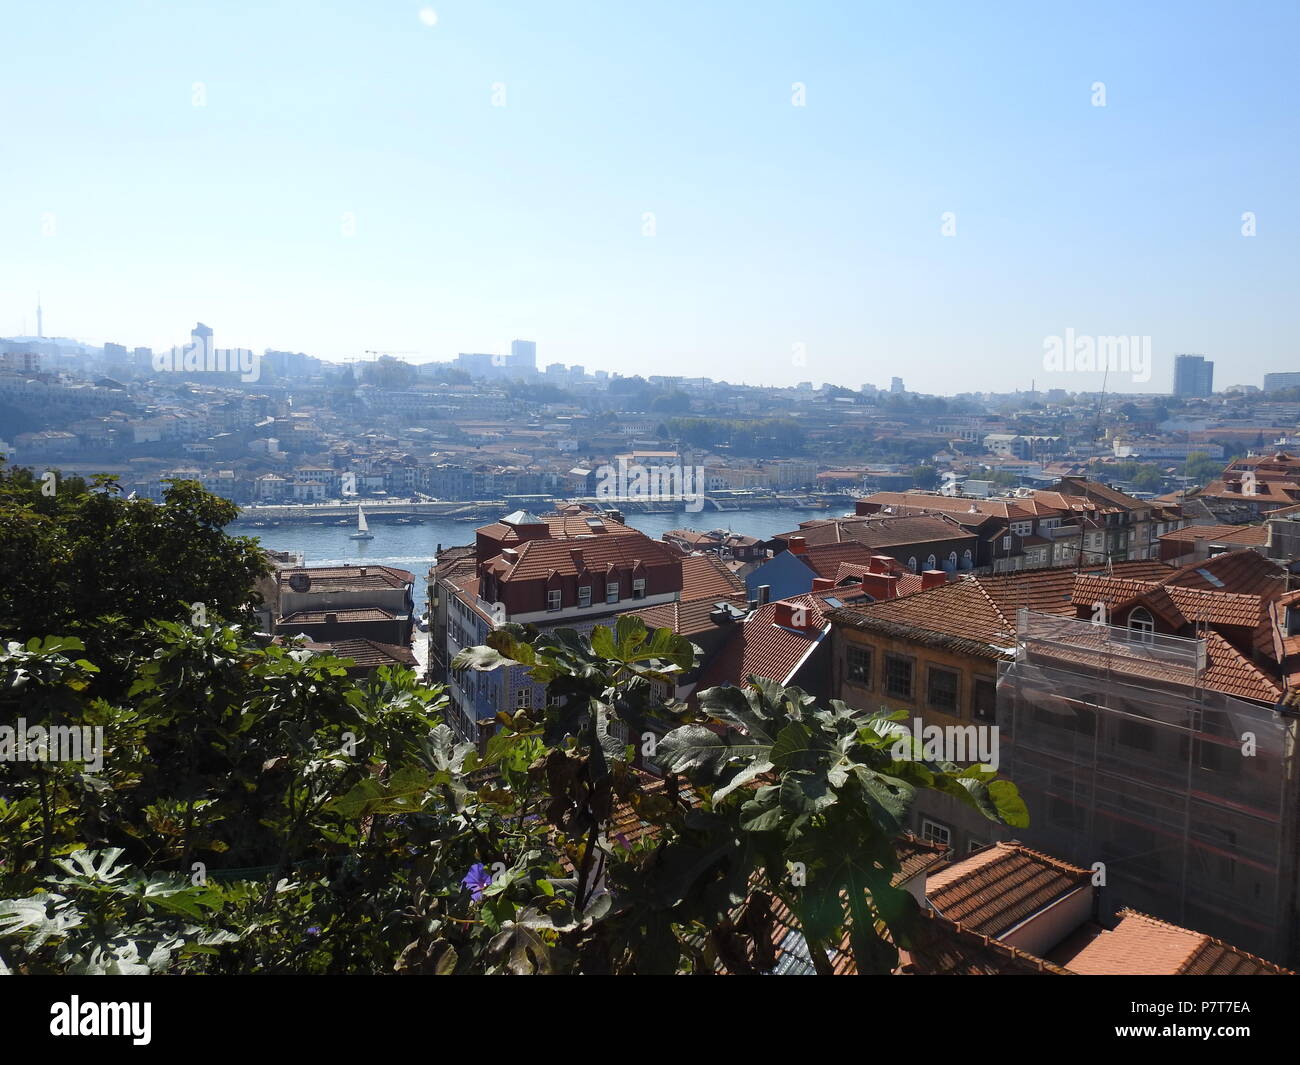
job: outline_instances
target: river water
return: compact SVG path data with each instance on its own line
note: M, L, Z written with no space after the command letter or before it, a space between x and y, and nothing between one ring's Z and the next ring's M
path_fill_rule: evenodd
M247 522L235 522L227 529L232 535L255 536L268 548L302 553L308 566L350 565L364 563L397 567L416 574L414 593L418 614L424 611L427 572L433 561L439 543L444 547L473 543L475 529L491 521L460 522L443 519L426 519L422 526L372 522L369 529L376 538L370 541L349 540L356 526L286 524L272 528L255 528ZM672 529L691 527L704 530L722 527L763 539L795 528L803 521L834 516L851 510L851 505L820 511L773 508L720 512L627 514L627 523L655 538Z

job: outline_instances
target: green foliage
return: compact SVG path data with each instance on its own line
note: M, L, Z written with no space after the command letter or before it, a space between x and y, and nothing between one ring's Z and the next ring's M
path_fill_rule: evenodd
M893 843L915 793L928 788L954 796L996 822L1024 824L1025 810L1013 786L981 768L926 762L894 716L868 713L755 678L747 688L712 688L692 711L670 694L698 661L690 641L627 616L585 634L504 626L454 660L454 669L522 669L549 692L545 707L497 715L499 728L482 747L460 741L441 720L446 695L406 671L381 668L358 680L343 661L291 644L266 646L236 624L199 626L166 617L141 623L135 637L92 653L81 636L34 636L0 646L0 725L90 730L96 759L0 758L0 971L24 973L584 973L763 972L772 969L774 916L782 906L798 920L819 970L828 972L825 949L845 944L861 972L888 971L908 938L915 905L891 881L899 866ZM51 505L54 525L76 525L82 507L101 506L130 526L108 499ZM206 503L182 492L175 504L185 513ZM151 516L150 529L172 528L178 516ZM78 615L69 621L79 632L94 627Z

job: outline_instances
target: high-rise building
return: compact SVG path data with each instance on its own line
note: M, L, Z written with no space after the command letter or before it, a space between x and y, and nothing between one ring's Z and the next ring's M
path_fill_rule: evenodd
M891 378L890 392L894 394L901 394L905 392L905 389L903 381L901 377L895 376Z
M532 341L520 340L513 340L511 347L511 352L508 364L513 367L521 367L530 370L536 370L536 343Z
M1173 385L1173 395L1179 397L1209 397L1213 391L1213 373L1214 363L1206 359L1203 355L1189 354L1178 354L1175 358Z
M1285 389L1300 388L1300 372L1276 372L1264 374L1263 391L1268 392L1277 391Z

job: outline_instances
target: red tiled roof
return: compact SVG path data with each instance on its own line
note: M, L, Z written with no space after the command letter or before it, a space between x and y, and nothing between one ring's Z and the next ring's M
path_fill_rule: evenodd
M822 519L802 523L798 529L775 535L773 539L788 540L792 536L802 536L810 547L814 546L855 542L875 551L885 548L924 544L944 540L975 540L975 536L946 517L922 514L911 516L880 516Z
M981 849L929 877L926 886L927 900L944 916L977 933L999 936L1090 881L1090 872L1015 843L1000 842Z
M368 668L384 665L402 665L413 669L419 664L411 648L365 639L345 639L335 641L307 643L308 649L332 654L339 658L352 659L358 668Z
M1086 927L1049 953L1055 962L1080 975L1292 975L1289 970L1249 954L1213 937L1168 923L1130 909L1123 909L1114 929L1107 930L1095 925Z
M677 601L655 605L627 613L641 618L648 628L670 628L678 635L686 636L699 635L720 627L710 616L717 602L728 602L743 608L746 603L745 595L740 594L709 599L700 599L689 601ZM736 623L727 621L728 626Z
M281 617L277 624L281 626L296 624L322 624L327 622L327 617L332 616L340 623L391 621L395 620L397 615L381 608L373 607L343 608L337 608L296 611Z
M517 555L513 561L503 552L483 564L504 580L547 578L553 574L576 577L582 572L598 572L609 567L626 569L641 561L648 567L667 566L677 567L683 559L680 553L661 541L654 540L639 531L635 536L621 535L583 539L546 540L525 540L512 549ZM577 561L579 555L583 564L580 570Z
M282 588L287 588L290 580L295 574L306 574L311 580L311 591L344 590L353 591L363 589L400 588L414 583L416 577L411 572L393 567L378 565L363 566L286 568L278 571L278 578Z
M1162 534L1158 539L1165 541L1184 543L1190 546L1198 540L1204 540L1210 543L1237 544L1245 546L1258 546L1266 544L1268 539L1268 529L1263 525L1213 525L1211 526L1188 526Z
M681 559L682 577L681 599L685 600L718 599L744 593L746 589L743 581L731 571L714 554L689 555Z
M698 690L724 684L743 685L753 676L787 684L796 669L823 637L827 627L828 598L847 603L863 596L862 590L848 587L804 594L758 607L729 637L724 645L705 666L697 686ZM777 608L780 602L802 605L808 612L808 628L797 629L776 624Z

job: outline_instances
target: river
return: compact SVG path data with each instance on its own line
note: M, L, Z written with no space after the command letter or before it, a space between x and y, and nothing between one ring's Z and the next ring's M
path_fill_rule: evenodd
M397 567L416 574L414 593L418 613L423 613L426 596L426 576L439 544L445 547L473 543L475 528L491 522L460 522L443 519L427 519L423 525L403 525L373 522L370 529L375 538L370 541L349 540L356 526L286 524L275 528L255 528L246 522L234 522L227 531L235 535L256 536L267 548L302 553L308 566L350 565L364 563ZM848 506L822 511L770 508L724 512L628 514L626 523L655 538L672 529L690 527L704 530L722 527L762 539L797 527L801 521L838 515L852 508Z

